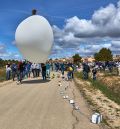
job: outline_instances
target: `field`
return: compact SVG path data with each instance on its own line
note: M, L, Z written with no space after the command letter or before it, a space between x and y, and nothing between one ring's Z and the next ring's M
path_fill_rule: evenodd
M118 97L118 101L120 101L120 77L118 76L113 75L115 76L113 76L109 74L108 76L105 72L105 74L98 74L98 80L102 83L111 91L112 91L113 94L116 94L114 95ZM118 102L119 103L120 105L120 102Z
M91 77L86 81L83 80L82 76L82 72L79 72L75 73L75 81L76 85L83 95L84 97L87 101L90 106L91 109L95 112L100 112L103 116L104 120L102 121L111 128L114 129L120 129L120 94L120 77L117 76L112 74L110 76L110 73L106 73L102 72L102 73L99 72L97 76L97 80L95 81L93 81Z
M0 68L0 82L7 80L6 79L6 75L5 68Z
M98 72L97 76L97 80L95 81L92 80L91 75L88 80L92 85L94 88L98 89L106 96L110 99L114 101L119 104L120 104L120 93L119 95L120 91L120 77L115 75L118 75L116 74L116 70L111 73L107 72ZM76 77L83 79L82 76L82 72L78 72L74 75L76 75Z

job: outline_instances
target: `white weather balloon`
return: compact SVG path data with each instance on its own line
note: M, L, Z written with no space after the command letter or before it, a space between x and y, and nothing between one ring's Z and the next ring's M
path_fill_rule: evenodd
M53 32L51 27L47 20L43 17L38 15L34 15L29 17L22 22L21 22L16 31L15 36L16 44L20 51L24 57L26 59L32 62L37 63L43 63L47 60L51 50L53 42Z

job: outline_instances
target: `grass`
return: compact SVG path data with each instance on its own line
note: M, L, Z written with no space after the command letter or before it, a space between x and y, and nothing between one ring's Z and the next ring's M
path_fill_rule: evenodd
M91 83L91 87L92 86L97 89L98 89L107 97L111 100L115 102L120 105L120 95L116 93L115 93L110 89L109 89L107 85L100 81L99 80L93 81L92 78L90 78L87 80ZM78 71L76 74L75 72L75 76L78 78L83 79L82 72L79 73Z
M6 80L6 73L5 68L0 68L0 82L2 82Z
M101 73L103 73L105 77L112 76L118 76L118 72L117 68L112 68L114 69L110 72L109 70L105 71L102 70Z

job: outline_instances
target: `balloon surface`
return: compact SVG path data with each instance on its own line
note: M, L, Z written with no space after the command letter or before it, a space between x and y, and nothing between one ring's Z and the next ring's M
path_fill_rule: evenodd
M43 17L38 15L34 15L29 17L20 23L20 24L17 28L15 35L16 44L23 56L23 57L29 61L36 63L42 63L46 62L51 51L52 46L53 42L53 32L51 27L47 20Z

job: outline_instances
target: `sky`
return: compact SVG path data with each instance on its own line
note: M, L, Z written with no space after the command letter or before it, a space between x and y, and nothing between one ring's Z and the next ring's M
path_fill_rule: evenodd
M112 50L113 54L120 54L120 0L59 0L61 1L53 0L0 0L0 58L5 59L22 59L22 56L15 44L15 32L17 27L23 20L31 15L31 10L35 8L38 10L38 14L44 16L48 20L52 27L54 35L54 44L51 53L50 58L55 58L72 56L73 54L78 53L82 56L90 56L97 52L104 47L108 48Z

